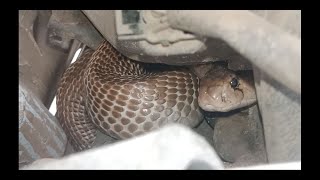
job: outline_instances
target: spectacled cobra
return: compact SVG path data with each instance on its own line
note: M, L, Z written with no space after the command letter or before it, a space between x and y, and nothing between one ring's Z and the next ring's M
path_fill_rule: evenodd
M86 49L78 60L71 65L66 71L60 81L57 93L57 118L62 126L75 150L80 151L91 148L96 137L96 133L98 129L102 132L116 139L125 139L152 131L170 123L179 123L191 127L197 126L203 118L200 108L209 111L228 111L252 104L256 101L255 90L251 80L246 79L225 68L218 67L213 69L200 79L188 69L180 67L154 69L149 68L148 64L131 60L119 53L106 39L95 51L91 49Z

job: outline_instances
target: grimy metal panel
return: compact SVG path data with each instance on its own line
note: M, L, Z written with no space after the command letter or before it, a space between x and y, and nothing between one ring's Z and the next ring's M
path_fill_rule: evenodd
M19 83L19 167L30 163L40 158L57 158L62 157L65 151L67 140L66 136L60 125L57 120L40 101L33 93L22 84L24 83Z

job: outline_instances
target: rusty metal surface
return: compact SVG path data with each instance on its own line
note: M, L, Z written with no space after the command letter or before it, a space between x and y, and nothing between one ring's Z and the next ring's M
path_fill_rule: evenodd
M19 168L41 158L58 158L63 156L66 146L67 138L61 127L54 116L50 114L47 108L40 102L38 98L25 87L22 82L19 82Z
M46 41L47 33L47 23L50 16L50 11L24 11L20 10L19 13L19 80L20 79L25 82L26 86L32 91L33 91L36 97L40 99L43 104L47 107L49 107L54 96L55 92L55 87L58 81L56 74L59 67L67 58L68 54L60 51L56 49L49 46Z
M67 140L65 135L55 118L49 113L48 109L55 95L56 90L56 86L65 68L71 61L74 53L82 44L76 40L72 40L68 48L68 52L66 53L48 44L47 40L48 30L47 25L52 11L19 11L19 166L22 166L40 158L49 157L56 158L60 157L64 154Z
M50 43L61 47L61 49L68 51L69 49L68 43L71 39L75 39L85 44L92 49L96 49L99 44L104 40L100 34L94 27L83 13L79 10L53 10L48 25L49 31L48 35L48 39Z

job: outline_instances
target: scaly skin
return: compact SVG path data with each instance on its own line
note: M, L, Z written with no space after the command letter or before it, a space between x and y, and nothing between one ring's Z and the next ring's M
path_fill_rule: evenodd
M125 139L152 131L170 123L179 123L191 127L197 126L203 118L198 102L199 90L199 78L187 69L178 67L161 66L160 68L152 68L152 65L131 60L122 55L105 40L95 51L87 49L80 58L80 59L71 65L66 71L61 80L57 94L57 114L58 118L76 151L90 149L96 137L96 130L98 129L108 135L118 139ZM224 104L226 109L235 109L239 107L239 104L234 103ZM206 78L203 87L207 88L212 85ZM222 104L218 101L211 101L214 103ZM219 77L225 81L230 79ZM235 102L242 98L234 98ZM209 107L206 103L204 107ZM228 76L233 72L229 72Z

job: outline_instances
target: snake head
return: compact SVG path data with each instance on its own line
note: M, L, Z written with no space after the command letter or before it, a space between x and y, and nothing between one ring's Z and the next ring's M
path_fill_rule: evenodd
M201 78L200 82L198 103L201 108L206 111L217 112L226 112L254 104L256 101L256 97L252 71L238 71L236 72L226 68L217 66L208 72L205 76Z

